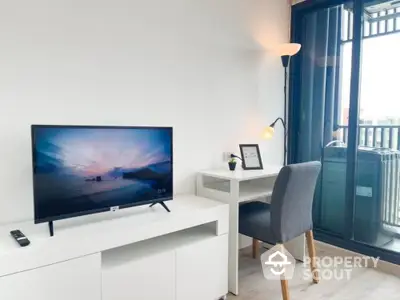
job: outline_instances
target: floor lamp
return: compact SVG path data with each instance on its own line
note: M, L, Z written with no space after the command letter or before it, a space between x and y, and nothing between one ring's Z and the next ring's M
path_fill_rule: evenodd
M283 119L279 117L268 127L264 130L263 137L267 139L272 138L274 131L274 127L278 120L281 120L284 130L284 165L288 164L287 163L287 109L288 111L287 102L287 82L288 78L287 74L288 68L290 61L291 56L295 55L300 51L301 45L296 43L286 43L288 44L283 44L279 46L279 53L281 57L282 64L284 68L284 117Z

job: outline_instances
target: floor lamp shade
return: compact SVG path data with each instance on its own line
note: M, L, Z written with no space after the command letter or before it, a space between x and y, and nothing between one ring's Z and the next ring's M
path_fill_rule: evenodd
M288 44L284 44L280 45L278 49L282 60L282 63L283 67L287 68L289 64L290 58L292 56L296 54L300 51L301 47L301 45L296 43L286 43Z
M285 44L281 44L279 47L279 54L282 56L292 56L296 54L300 51L301 47L301 44L295 43L287 43Z

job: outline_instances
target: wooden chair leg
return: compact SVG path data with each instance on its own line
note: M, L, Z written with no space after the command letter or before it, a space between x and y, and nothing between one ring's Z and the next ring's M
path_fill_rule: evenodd
M260 253L260 242L257 240L253 238L252 241L252 255L253 259L258 258Z
M282 299L285 300L290 300L289 292L288 281L289 280L281 280Z
M314 283L318 283L319 281L319 277L318 270L317 270L315 258L316 258L316 254L314 242L313 234L312 230L310 230L306 232L306 236L308 251L310 257L311 263L310 263L312 275L313 275L313 281Z

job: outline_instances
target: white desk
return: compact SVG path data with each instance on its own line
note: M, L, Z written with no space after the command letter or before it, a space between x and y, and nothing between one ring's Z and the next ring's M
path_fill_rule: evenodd
M239 295L238 284L238 251L239 249L250 245L252 239L246 238L238 234L238 226L239 220L238 215L239 207L239 203L255 200L261 198L268 198L272 195L273 185L282 166L266 165L263 170L238 170L234 171L224 170L208 170L199 172L197 178L197 195L217 200L229 204L230 208L229 225L229 291L235 295ZM285 245L289 252L298 260L303 260L305 252L305 240L303 236L291 241Z

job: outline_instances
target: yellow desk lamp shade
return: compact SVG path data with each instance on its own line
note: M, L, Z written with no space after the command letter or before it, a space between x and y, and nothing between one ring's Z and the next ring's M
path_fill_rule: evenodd
M263 139L271 139L273 137L275 129L271 126L270 126L266 128L265 128L262 135Z

